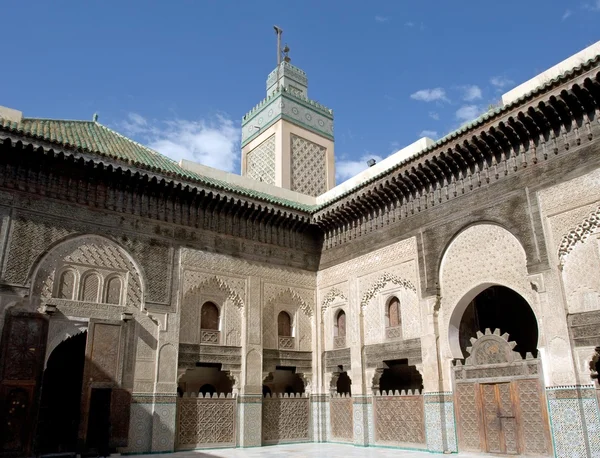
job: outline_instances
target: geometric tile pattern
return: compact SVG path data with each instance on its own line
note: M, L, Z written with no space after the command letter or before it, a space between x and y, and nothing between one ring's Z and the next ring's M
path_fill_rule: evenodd
M259 398L259 402L244 402L240 399L241 402L238 403L239 409L239 436L239 445L242 447L260 447L262 443L261 431L262 427L262 404Z
M178 427L177 442L177 449L192 449L200 447L217 446L236 446L235 428L236 418L236 398L220 398L184 397L177 400Z
M175 402L170 403L155 403L154 406L153 425L152 438L152 452L172 452L174 449L175 434L176 426L175 424L176 420L177 406ZM173 401L176 399L173 395Z
M263 442L268 444L290 442L309 441L309 416L310 406L308 397L290 398L270 397L268 396L263 399L262 414Z
M593 386L567 386L561 387L547 388L547 397L556 457L568 456L573 458L600 457L600 414L598 404Z
M151 451L152 441L152 404L132 403L131 408L129 434L128 447L123 450L129 453L142 453Z
M275 138L275 134L273 134L259 145L247 154L247 169L246 176L255 180L270 184L275 184L275 151L276 145Z
M326 166L326 148L296 135L291 134L291 165L292 175L291 190L315 197L327 191Z
M393 445L408 444L420 446L425 445L425 429L423 396L375 396L373 401L374 405L374 414L375 436L377 443Z
M424 395L425 401L425 416L427 447L430 452L442 452L446 451L453 452L457 452L457 445L454 412L454 405L452 399L452 393L427 393Z
M331 440L338 442L353 442L353 401L351 397L345 395L343 396L335 396L330 399L330 411L331 433Z

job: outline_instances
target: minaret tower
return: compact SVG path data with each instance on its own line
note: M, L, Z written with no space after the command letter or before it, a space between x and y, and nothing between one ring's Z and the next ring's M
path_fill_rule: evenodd
M335 186L333 122L333 111L308 98L308 83L306 73L290 63L288 46L281 48L282 29L274 26L277 36L277 67L267 76L267 97L242 118L242 175L257 180L312 196L318 196Z

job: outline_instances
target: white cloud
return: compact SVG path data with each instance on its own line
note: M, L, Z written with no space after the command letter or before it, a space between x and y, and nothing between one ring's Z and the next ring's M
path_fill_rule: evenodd
M600 0L594 0L594 1L586 3L583 5L584 9L586 9L592 11L599 12L600 10Z
M439 88L427 89L423 89L416 92L410 95L412 99L426 102L439 101L444 101L449 102L449 100L446 96L445 89L437 87Z
M121 127L130 135L135 135L147 130L147 120L139 114L135 113L129 113L126 120L121 123Z
M376 21L382 23L387 22L391 19L390 18L386 16L376 15L375 18Z
M177 161L185 159L230 172L237 172L239 163L241 131L230 118L218 114L214 119L193 121L179 119L164 121L149 121L137 113L130 113L126 121L122 122L121 126L128 135L136 135L149 147Z
M429 112L429 117L435 120L439 120L440 118L440 117L439 113L435 112Z
M437 139L438 137L438 133L437 131L429 130L424 130L420 132L419 137L428 137L433 139Z
M572 11L569 9L567 9L562 16L561 19L563 21L570 17L572 15Z
M409 21L404 24L407 27L411 28L415 26L415 23L410 21Z
M501 89L507 86L513 85L514 83L513 81L509 79L504 76L495 76L490 79L490 83L497 88Z
M461 87L461 88L463 92L463 100L468 101L472 101L477 100L482 98L482 92L480 88L476 85L466 85Z
M368 155L364 155L357 160L349 160L341 159L336 162L336 182L340 183L346 180L355 176L368 168L367 161L371 159L375 159L378 163L383 159L381 156L375 155L370 155L366 154Z
M462 105L456 112L456 118L462 122L468 122L473 120L479 116L483 112L482 108L476 105Z

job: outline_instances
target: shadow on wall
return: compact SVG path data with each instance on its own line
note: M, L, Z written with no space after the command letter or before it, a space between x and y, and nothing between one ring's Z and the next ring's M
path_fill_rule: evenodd
M128 444L132 403L131 391L124 388L115 375L121 372L133 372L135 360L125 361L123 365L119 356L125 353L126 344L119 345L122 336L133 335L122 330L134 323L94 323L93 337L88 330L66 339L50 353L45 371L44 366L47 338L48 316L12 309L6 317L0 356L0 416L4 421L0 423L0 453L9 453L15 456L25 456L34 453L62 453L87 452L103 456L122 448L133 448L141 452L152 451L152 430L173 434L173 425L163 424L160 415L153 421L152 399L134 418L135 425L144 424L144 437L134 439L137 444ZM172 449L172 444L166 444L166 449ZM135 345L131 348L135 356Z

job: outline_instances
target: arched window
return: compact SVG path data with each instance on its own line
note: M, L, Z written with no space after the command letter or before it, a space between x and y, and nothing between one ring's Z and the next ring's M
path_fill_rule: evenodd
M98 274L94 272L85 275L81 285L81 291L80 296L82 301L89 302L98 302L99 290L100 282L100 278Z
M71 270L65 270L60 276L59 283L57 291L57 297L61 299L67 299L72 300L74 291L75 281L75 273Z
M203 304L201 311L201 329L210 330L219 330L219 309L213 302L207 302Z
M278 316L278 337L291 337L292 335L291 318L289 314L285 311L281 311Z
M110 278L106 283L105 292L105 303L119 305L121 302L121 297L122 283L120 277L115 277Z
M337 337L345 337L346 333L346 315L344 311L340 310L337 314L334 327L334 336Z
M392 297L388 302L387 309L387 319L388 327L393 328L400 327L401 323L400 308L400 302L396 297Z

